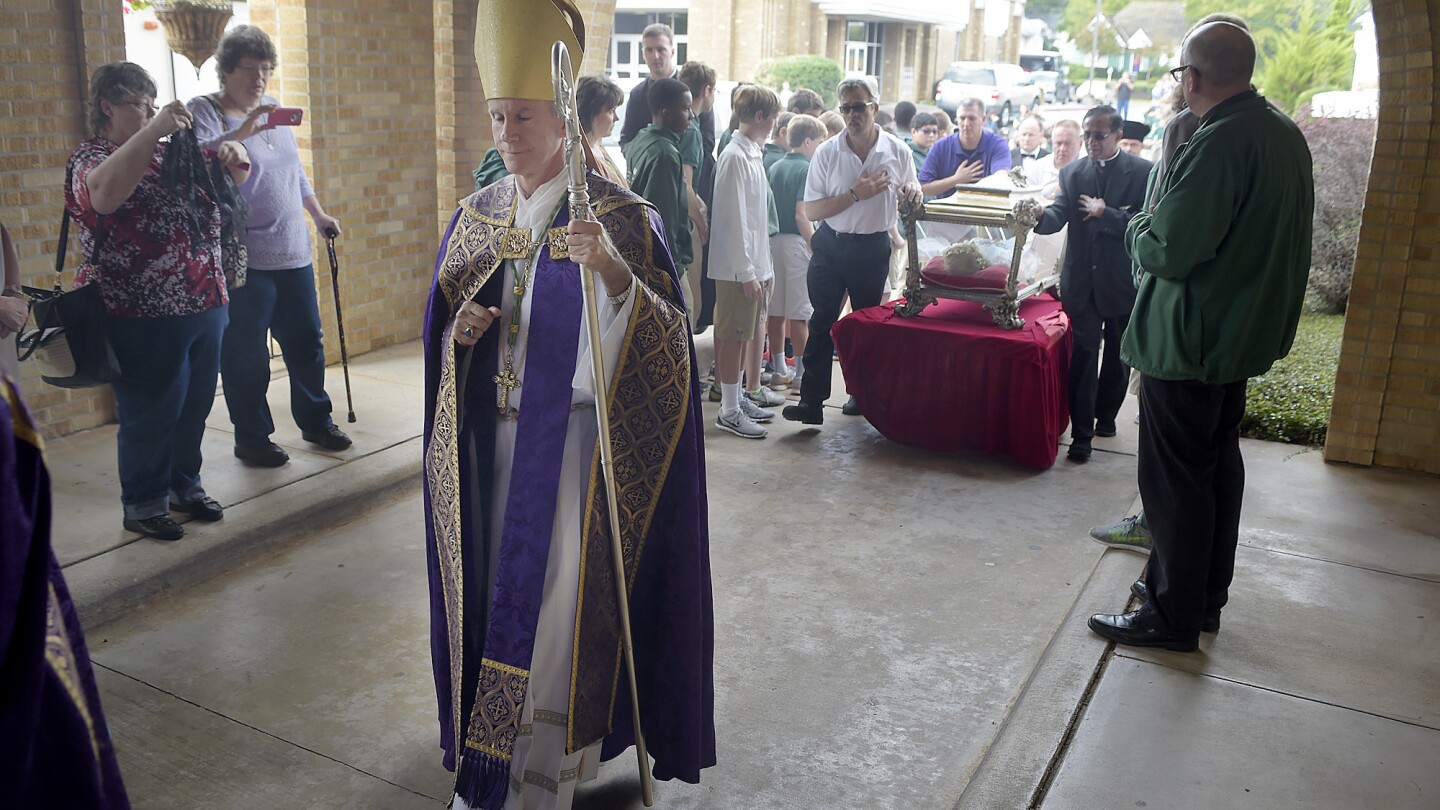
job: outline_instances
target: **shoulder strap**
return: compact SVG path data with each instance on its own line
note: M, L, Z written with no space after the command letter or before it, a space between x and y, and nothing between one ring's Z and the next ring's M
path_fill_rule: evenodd
M55 266L56 279L53 289L58 293L62 288L62 277L68 244L69 226L71 217L67 206L62 205L62 219L56 255ZM97 262L99 255L108 237L108 230L104 228L105 215L97 215L96 235L88 259L89 263L93 265ZM72 172L67 166L65 192L70 194L72 181Z

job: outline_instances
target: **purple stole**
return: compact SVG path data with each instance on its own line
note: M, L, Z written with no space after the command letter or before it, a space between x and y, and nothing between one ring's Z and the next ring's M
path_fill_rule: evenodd
M582 298L578 277L568 265L551 258L548 245L540 249L532 279L532 303L523 382L524 396L520 410L510 489L507 495L499 554L477 694L460 763L456 791L470 806L500 810L506 799L513 753L524 709L551 540L571 401L572 384L581 322ZM552 225L562 228L569 220L563 211Z

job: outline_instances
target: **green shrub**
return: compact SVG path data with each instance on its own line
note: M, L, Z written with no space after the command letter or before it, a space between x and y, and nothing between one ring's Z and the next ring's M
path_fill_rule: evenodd
M1275 363L1267 373L1251 380L1248 388L1246 413L1241 424L1241 434L1250 438L1294 444L1319 446L1324 444L1333 395L1344 320L1342 315L1306 313L1301 316L1294 343L1288 356Z
M1296 121L1304 134L1313 158L1315 190L1311 267L1307 285L1307 305L1316 312L1343 313L1348 300L1358 242L1361 214L1363 209L1376 133L1376 123L1374 119L1314 118L1303 115Z
M833 108L836 103L836 87L843 77L843 72L838 62L819 55L797 55L762 61L757 69L756 82L779 92L787 81L792 92L805 87L820 94L826 108Z

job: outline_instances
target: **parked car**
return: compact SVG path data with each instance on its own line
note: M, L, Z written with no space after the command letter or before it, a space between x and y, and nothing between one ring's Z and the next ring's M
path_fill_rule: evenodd
M1069 100L1069 85L1063 79L1059 73L1054 71L1036 70L1029 73L1030 83L1041 89L1043 100L1066 104Z
M953 116L962 98L976 97L986 104L986 114L994 113L999 115L1001 126L1008 126L1023 109L1033 110L1044 102L1044 92L1040 87L1030 83L1028 74L1018 65L999 63L967 62L954 62L937 84L935 98L936 105Z

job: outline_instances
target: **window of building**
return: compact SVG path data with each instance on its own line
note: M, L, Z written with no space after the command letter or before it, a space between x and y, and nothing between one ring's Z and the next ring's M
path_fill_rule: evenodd
M670 26L675 33L676 65L686 62L688 47L688 14L684 12L616 12L609 51L607 58L607 71L614 80L639 79L649 76L649 70L645 63L643 51L642 32L649 24L662 23Z
M846 27L845 59L844 68L848 75L858 73L871 77L879 84L882 68L883 39L884 27L883 23L849 20Z

